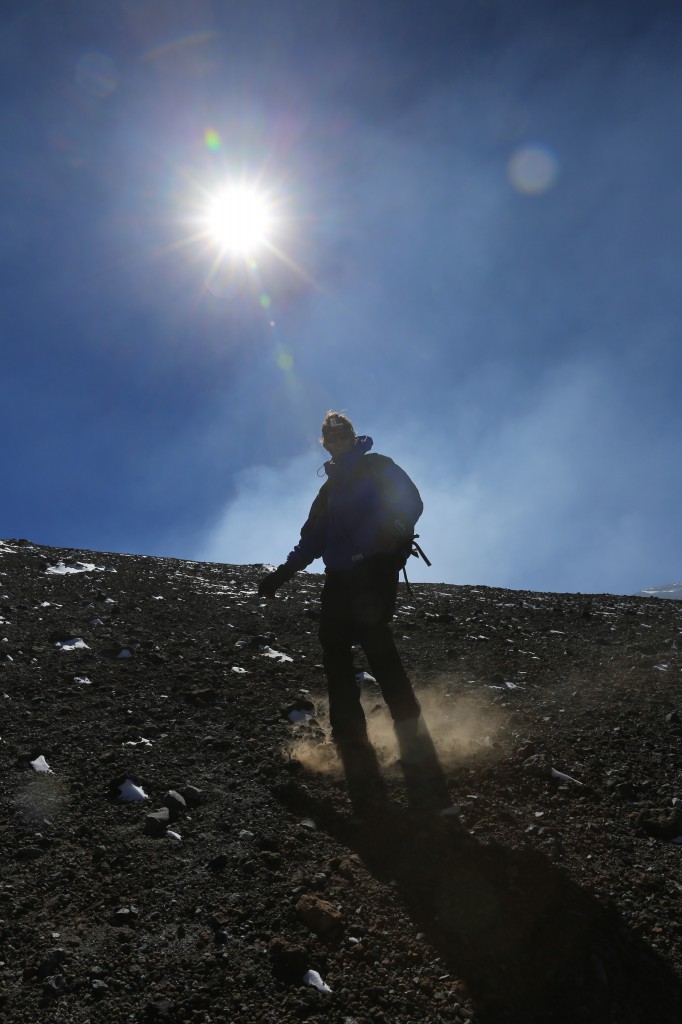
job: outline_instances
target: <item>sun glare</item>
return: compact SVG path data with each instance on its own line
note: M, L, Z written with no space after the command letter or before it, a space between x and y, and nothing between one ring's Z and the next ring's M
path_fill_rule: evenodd
M279 183L263 184L260 175L249 178L246 174L233 177L224 173L221 177L214 177L212 183L204 184L188 179L196 194L181 221L189 228L187 236L179 238L171 248L199 247L201 258L209 261L205 283L207 288L215 288L220 281L231 279L241 281L245 273L260 290L257 294L264 309L269 301L259 276L278 261L309 285L314 286L314 280L283 246L289 241L292 245L296 238L292 233L293 220L288 199ZM214 137L214 133L209 135L212 146Z
M208 228L211 235L224 251L237 256L247 256L251 254L268 240L268 232L272 225L271 211L266 197L253 188L242 186L233 186L215 198L210 207L208 214Z

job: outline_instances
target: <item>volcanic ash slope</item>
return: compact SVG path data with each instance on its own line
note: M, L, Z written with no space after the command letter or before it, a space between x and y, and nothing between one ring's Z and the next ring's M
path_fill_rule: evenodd
M0 1011L9 1022L119 1023L132 1021L367 1024L642 1022L679 1024L682 1019L682 777L682 605L675 601L629 597L541 594L435 584L402 588L393 632L422 702L450 799L461 811L459 819L428 812L430 778L401 766L382 700L360 651L356 668L390 803L385 811L361 820L353 816L340 767L326 736L325 688L316 633L321 577L301 573L269 604L255 594L263 568L58 549L12 540L0 543L0 763L2 774L0 829Z

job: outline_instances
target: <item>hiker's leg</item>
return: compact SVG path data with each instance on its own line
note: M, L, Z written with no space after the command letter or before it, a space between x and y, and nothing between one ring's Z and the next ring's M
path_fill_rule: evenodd
M425 811L440 810L453 807L449 793L446 779L435 748L424 718L408 718L396 721L394 725L399 751L401 765L405 779L409 803L413 809Z
M361 640L371 669L379 685L393 720L410 806L424 811L443 810L452 804L444 775L436 750L421 713L421 708L398 654L388 623L380 623L364 629Z
M394 642L390 627L386 622L360 628L360 641L364 650L371 670L381 690L394 722L418 718L421 710L413 690L411 682L403 666Z
M329 713L332 730L332 738L336 741L367 742L365 715L360 702L360 688L355 676L352 648L354 639L348 588L343 574L328 574L321 596L321 611L319 634L323 655L323 664L327 680L329 699Z
M394 721L417 718L420 713L420 705L416 699L409 679L396 649L389 623L394 615L397 597L398 571L390 560L380 556L366 561L354 576L353 612L358 637Z
M376 752L367 738L349 740L344 738L335 740L335 745L343 766L351 802L355 811L361 814L380 807L386 799L386 787L380 772Z

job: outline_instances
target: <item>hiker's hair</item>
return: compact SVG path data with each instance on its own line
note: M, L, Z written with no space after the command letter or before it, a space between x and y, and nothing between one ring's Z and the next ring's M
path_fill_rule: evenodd
M319 442L323 444L325 440L332 436L344 436L349 435L355 438L356 434L351 421L345 414L330 410L327 413L322 424L322 436Z

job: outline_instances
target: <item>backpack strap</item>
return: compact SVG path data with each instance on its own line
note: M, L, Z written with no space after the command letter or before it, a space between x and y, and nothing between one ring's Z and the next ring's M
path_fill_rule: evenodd
M416 557L421 557L427 566L431 567L432 563L425 554L422 548L417 542L418 534L414 534L412 538L412 549L411 554Z
M411 539L411 548L409 555L422 558L426 565L430 567L432 563L425 554L422 548L417 542L418 534L414 534ZM406 573L406 565L403 565L402 570L405 584L409 595L412 596L413 592Z

